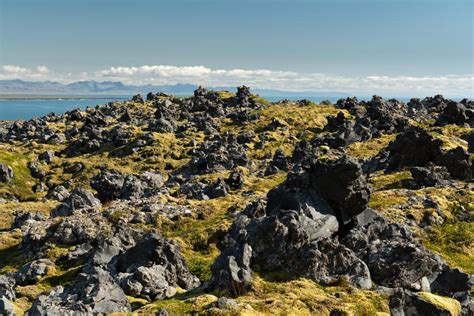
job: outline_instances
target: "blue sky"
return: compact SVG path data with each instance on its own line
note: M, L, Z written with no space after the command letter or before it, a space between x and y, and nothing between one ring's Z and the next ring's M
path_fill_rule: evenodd
M365 84L354 84L370 77L370 89L384 91L395 83L398 93L423 93L438 92L467 93L472 89L473 61L473 0L290 0L286 1L254 0L173 0L165 1L135 0L0 0L0 65L4 65L0 78L48 79L60 81L72 81L77 79L120 80L132 83L170 83L186 80L204 84L249 82L259 86L282 87L286 85L295 90L302 89L361 90ZM416 78L425 78L420 84Z

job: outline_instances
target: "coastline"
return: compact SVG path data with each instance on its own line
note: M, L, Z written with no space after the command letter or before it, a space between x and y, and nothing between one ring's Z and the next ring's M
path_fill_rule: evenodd
M86 100L109 99L114 100L119 99L123 99L125 100L131 97L128 95L73 95L69 94L65 95L57 94L46 95L42 94L0 94L0 100Z

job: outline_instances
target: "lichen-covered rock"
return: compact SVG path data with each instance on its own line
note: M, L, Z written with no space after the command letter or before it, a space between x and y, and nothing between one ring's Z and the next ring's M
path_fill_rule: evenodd
M62 185L58 185L51 189L46 196L46 198L59 201L60 202L64 201L69 195L70 194L68 190L63 186Z
M113 279L108 272L100 268L91 267L79 274L75 283L71 286L64 288L61 286L56 287L48 295L40 295L33 303L33 304L27 315L65 315L74 314L79 315L102 314L117 312L131 312L131 308L128 300L125 294L118 284Z
M137 296L143 297L149 300L161 299L173 295L178 287L185 289L191 289L199 285L199 280L189 272L185 262L179 252L179 247L156 234L150 234L144 236L141 241L134 246L123 253L115 257L111 263L109 263L109 268L119 281L127 294Z
M371 214L372 210L362 221L358 220L357 226L345 233L342 239L342 241L346 246L354 251L368 266L373 280L377 284L392 288L397 287L402 287L414 290L421 290L424 285L425 278L433 279L442 269L444 263L438 256L427 250L417 241L414 239L412 234L407 227L399 224L386 222L382 217L376 214Z
M91 211L84 210L80 211L76 211L63 219L57 226L54 231L53 238L59 243L67 245L76 245L87 242L94 242L100 236L104 236L110 228L110 224L96 211L92 209Z
M72 214L75 210L79 210L83 209L100 207L101 205L100 201L96 198L95 198L91 192L79 187L74 189L68 197L57 207L53 210L51 214L53 217L62 216L68 216Z
M387 162L386 166L388 171L399 170L405 167L424 167L432 164L446 167L452 177L463 180L468 180L472 179L472 160L468 152L463 148L459 146L450 150L446 151L442 149L442 141L433 137L425 130L419 127L413 127L398 135L396 139L389 144L383 155L387 155Z
M16 297L14 289L15 283L15 279L13 276L9 275L0 275L0 297L4 297L9 300L14 300Z
M346 277L355 285L364 288L370 288L372 284L368 267L349 249L331 237L339 230L338 218L344 223L365 209L370 195L366 182L363 180L359 164L345 157L332 161L312 161L303 172L291 174L284 183L268 193L268 200L264 216L251 218L241 214L229 230L229 241L227 249L221 254L212 267L213 275L210 284L211 288L226 291L235 296L249 291L251 276L251 268L283 275L287 278L305 277L327 285L335 283L341 278ZM328 187L323 189L323 183Z
M99 199L103 202L110 201L116 199L122 199L141 198L149 196L156 193L163 186L163 179L160 173L145 172L139 176L124 174L116 171L106 170L94 176L91 180L91 187L97 191Z
M428 293L425 295L415 293L401 289L395 292L390 299L390 309L391 315L398 316L411 316L422 315L445 316L459 315L461 309L459 303L455 300L446 298L442 298L443 302L441 303L437 303L433 300L437 299L432 295ZM436 299L431 300L428 298L434 298Z
M25 265L19 269L15 276L16 284L21 285L29 285L34 284L40 280L44 276L53 269L56 267L52 261L48 259L39 259L29 263Z

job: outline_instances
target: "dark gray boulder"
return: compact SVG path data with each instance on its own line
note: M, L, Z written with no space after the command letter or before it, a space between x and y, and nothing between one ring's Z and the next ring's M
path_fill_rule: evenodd
M2 163L0 163L0 182L7 183L11 182L14 176L13 169L10 167Z
M344 155L340 158L326 161L322 160L317 160L310 165L309 174L311 187L324 199L330 204L342 222L346 222L366 209L370 196L370 189L361 168L360 164L356 161Z
M468 123L469 118L467 110L465 106L461 103L453 101L449 101L435 123L435 125L440 126L451 124L463 125Z
M14 289L15 285L15 280L13 276L11 275L0 275L0 297L4 297L9 300L14 300L16 297Z
M65 141L66 140L64 135L59 133L56 133L47 138L46 143L50 144L54 144L55 145L64 143Z
M45 198L49 199L56 200L60 202L64 201L69 195L70 194L68 190L62 185L57 185L49 191Z
M457 147L446 152L442 148L443 141L435 138L425 130L419 127L412 127L404 132L399 134L396 139L389 144L386 151L382 153L387 156L386 170L390 171L395 170L400 170L406 167L424 167L432 164L446 167L452 177L455 178L468 181L472 178L472 160L468 152L463 147ZM383 168L385 164L380 165Z
M387 149L389 153L387 169L392 170L400 169L407 166L425 166L430 162L436 161L442 154L441 150L442 142L441 140L436 139L425 130L418 127L412 127L405 132L398 135L395 140L390 143Z
M463 272L458 269L451 269L446 267L431 284L431 290L436 293L454 298L461 302L462 315L474 315L474 300L472 296L472 288L474 285L474 276Z
M148 197L158 192L163 185L163 179L162 175L158 173L146 172L138 176L134 175L125 174L112 170L104 170L92 178L90 182L92 188L96 190L99 199L103 202L105 202L117 199L128 199Z
M370 288L372 284L368 267L364 262L357 257L354 251L341 244L333 236L340 229L340 222L348 221L366 208L370 193L357 163L345 157L341 157L331 161L312 161L300 171L291 173L283 184L270 191L264 214L258 211L259 203L252 205L239 216L229 230L225 249L212 267L211 289L223 290L234 296L242 294L249 290L251 277L251 269L283 276L287 279L305 277L326 285L337 283L342 278L348 278L353 285L363 288ZM329 188L323 188L323 183L327 184Z
M417 291L425 289L430 286L428 280L433 280L442 269L444 264L440 257L429 251L418 241L414 239L412 234L406 226L395 223L389 223L379 215L370 211L358 216L357 222L357 226L344 233L341 239L341 242L356 253L367 265L370 271L371 277L376 284L391 288L396 287L401 287Z
M143 237L141 241L134 246L114 258L109 265L109 269L116 277L118 281L128 295L139 296L150 300L161 299L173 295L178 287L185 289L191 289L197 287L200 283L198 279L190 273L183 258L180 254L178 246L165 239L157 234L148 234Z
M185 182L180 187L180 193L185 195L186 197L194 199L203 200L208 200L209 196L205 192L207 187L205 183L199 182L195 183Z
M14 220L11 226L11 229L20 228L23 230L25 230L36 224L38 222L42 222L46 220L48 218L43 214L38 212L18 211L14 213L15 217Z
M414 183L417 188L442 186L450 183L447 181L450 177L450 176L446 167L437 167L432 165L427 167L412 167L410 170Z
M231 190L238 190L242 188L244 184L244 175L242 171L233 171L235 172L231 172L229 176L225 181L228 186Z
M104 314L116 312L131 312L131 308L128 300L124 292L107 271L100 268L90 267L78 275L74 284L65 288L61 286L56 287L48 295L40 295L33 303L33 304L27 315L65 315L76 314L81 315L100 314Z
M76 210L91 208L96 208L102 206L99 200L95 198L91 192L81 187L76 187L71 193L59 206L52 210L51 215L52 217L63 216L68 216L72 214Z
M237 246L233 248L229 248L222 253L216 260L212 267L212 271L213 273L210 285L211 288L228 292L231 296L238 296L246 293L251 289L252 273L250 266L252 254L252 248L247 243L242 246Z
M471 180L473 176L472 171L472 160L469 153L462 147L459 146L444 153L437 158L436 163L446 167L453 178L455 178L467 181Z
M38 156L38 160L43 161L48 164L52 162L52 158L53 159L55 155L53 151L46 151L44 152Z
M470 133L467 137L468 147L468 152L470 153L474 153L474 132Z
M213 183L207 187L206 188L204 193L211 199L222 197L226 196L230 190L230 188L226 181L223 179L219 178Z
M144 103L144 101L143 97L139 94L136 95L135 94L132 98L132 101L135 102L140 103Z
M58 243L69 245L76 245L84 243L90 243L96 241L101 236L105 236L111 228L110 229L110 224L100 213L93 209L88 209L86 210L78 210L68 216L61 221L54 230L53 237Z
M424 278L432 276L435 272L440 270L440 259L434 254L428 251L421 246L414 243L385 240L380 246L370 247L368 253L366 261L369 267L373 280L378 284L390 287L402 287L417 290L421 290L423 286Z
M44 170L41 170L41 169L37 161L30 161L29 163L28 161L27 167L34 178L42 179L44 178L46 174Z

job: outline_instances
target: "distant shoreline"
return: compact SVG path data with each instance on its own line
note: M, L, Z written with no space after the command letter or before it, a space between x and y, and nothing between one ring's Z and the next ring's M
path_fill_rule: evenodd
M122 99L126 100L131 98L131 96L125 95L52 95L30 94L0 94L0 100L60 100L58 99L66 100L81 100L88 99L86 100L108 99L113 100Z

